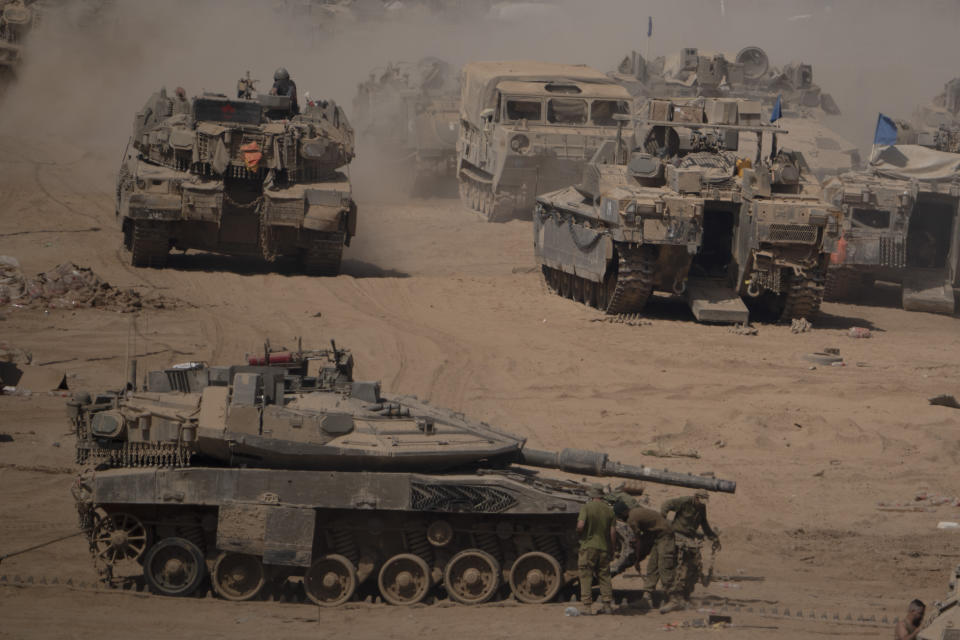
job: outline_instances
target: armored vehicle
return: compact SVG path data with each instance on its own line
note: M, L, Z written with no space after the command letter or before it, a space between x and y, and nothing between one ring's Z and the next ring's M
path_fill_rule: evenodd
M39 15L34 7L30 6L34 2L26 0L0 0L0 89L13 78L22 58L21 51L22 44L30 30L36 26L39 20Z
M361 142L370 142L393 163L397 171L409 173L408 188L413 195L431 195L454 183L460 95L458 75L446 62L429 56L412 65L404 63L388 64L382 72L371 73L369 79L359 85L352 105Z
M613 116L629 114L631 99L626 90L598 71L588 67L522 61L518 62L481 62L468 64L463 68L459 139L457 143L457 176L463 205L483 214L489 221L505 221L520 212L525 217L530 215L537 195L576 182L585 165L604 141L616 134L617 124Z
M827 181L824 186L825 197L844 212L841 237L831 258L826 295L830 300L849 300L855 298L878 279L901 284L903 309L951 314L955 309L955 290L960 284L960 160L960 155L915 145L895 145L883 149L865 171L846 173Z
M304 272L317 275L337 275L343 248L356 232L357 213L348 177L338 169L348 164L354 155L353 131L343 111L333 102L309 101L302 113L297 113L296 104L289 96L256 95L249 75L238 84L238 98L207 93L189 100L185 96L169 97L164 89L153 95L135 118L132 134L117 181L117 214L122 220L123 240L134 266L164 267L170 248L194 249L273 260L286 257L297 258Z
M160 594L182 596L196 592L208 574L215 591L225 599L244 600L257 596L267 583L302 582L306 596L319 605L339 605L360 593L379 596L393 605L421 602L437 586L458 602L476 604L510 592L523 602L547 602L576 577L576 517L586 495L582 482L541 475L535 468L554 469L582 475L636 479L734 493L736 485L731 481L614 462L600 452L566 449L559 453L527 449L523 439L411 398L382 396L378 383L353 381L353 356L334 345L328 351L266 351L241 366L212 367L196 362L148 374L145 388L96 395L80 394L68 406L77 437L78 461L97 471L82 473L74 492L92 553L105 578L115 578L126 569L142 572L146 584Z
M642 109L634 145L619 137L603 146L586 168L580 184L539 196L534 219L534 250L548 285L556 292L613 314L641 312L654 290L685 295L697 320L713 322L746 322L750 314L741 297L762 317L811 319L819 310L829 254L838 229L838 217L821 198L818 185L808 177L801 155L778 147L778 138L788 131L762 123L759 102L703 97L689 101L649 100Z
M910 120L897 122L898 130L898 144L915 144L951 153L960 153L960 78L954 78L945 84L943 92L934 98L931 103L918 106Z
M925 623L917 636L919 640L954 640L957 636L957 630L960 626L960 564L953 571L949 581L949 591L946 597L941 601L934 602L933 606L927 610L933 612L932 616Z
M773 68L765 51L759 47L749 46L734 54L702 52L695 48L685 48L679 53L648 60L635 51L626 56L611 76L628 88L632 95L642 98L725 97L748 99L761 102L766 116L771 113L779 98L782 126L790 131L791 149L803 154L811 172L819 178L858 168L860 164L859 151L855 145L830 129L831 118L841 113L831 94L823 91L813 80L812 66L801 62L793 62L780 68Z

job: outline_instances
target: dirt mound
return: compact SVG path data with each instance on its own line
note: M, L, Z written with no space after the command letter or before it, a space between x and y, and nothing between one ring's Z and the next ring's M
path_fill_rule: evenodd
M142 309L161 309L175 306L171 301L158 296L144 297L137 290L116 288L103 280L91 269L78 266L71 262L65 262L50 270L29 279L24 275L17 260L8 256L0 256L0 304L21 307L68 309L82 307L93 307L124 312L133 312Z

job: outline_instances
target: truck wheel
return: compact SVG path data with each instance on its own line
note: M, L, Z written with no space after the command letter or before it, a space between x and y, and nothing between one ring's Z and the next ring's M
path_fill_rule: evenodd
M135 267L148 267L161 268L166 265L170 244L170 239L164 226L158 225L143 221L132 221L130 225L129 248L131 255L131 264Z

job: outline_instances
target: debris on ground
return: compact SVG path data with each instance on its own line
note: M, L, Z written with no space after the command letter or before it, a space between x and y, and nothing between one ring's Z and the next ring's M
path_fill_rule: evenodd
M834 349L825 349L824 351L805 354L802 357L809 362L825 365L836 366L843 366L843 358L837 353L833 353Z
M803 318L796 318L791 321L791 332L796 334L797 333L804 333L810 331L812 327L811 323L807 319Z
M728 327L728 331L735 334L740 335L747 335L752 336L758 334L758 329L755 327L749 325L749 323L739 323Z
M641 451L642 455L649 456L666 458L679 457L686 457L698 459L701 457L698 451L694 450L676 450L672 449L668 450L653 450L650 449Z
M643 317L639 314L619 314L617 315L607 315L591 319L591 322L605 322L615 324L623 324L631 326L643 326L652 325L652 321Z
M960 409L960 404L953 395L942 394L928 399L930 405L947 407L956 409Z
M48 309L68 309L84 307L93 307L128 312L133 312L144 308L161 309L172 306L170 301L158 296L145 297L133 289L120 289L104 281L90 269L67 261L48 271L31 278L24 276L17 259L7 256L0 256L0 305L8 305L16 307L32 307Z
M942 521L937 524L937 529L960 529L960 523L956 522L946 521Z
M863 327L851 327L848 332L848 336L851 338L856 338L860 339L865 338L871 338L872 336L870 329Z
M936 510L936 507L943 506L960 507L960 497L935 494L930 494L925 491L920 491L915 496L913 500L908 502L882 501L877 504L877 509L883 511L914 512L931 512Z

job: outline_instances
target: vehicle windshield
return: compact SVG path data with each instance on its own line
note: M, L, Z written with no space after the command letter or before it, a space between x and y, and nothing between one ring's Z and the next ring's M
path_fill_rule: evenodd
M542 101L533 99L507 99L505 109L505 117L506 121L517 121L521 120L534 121L538 122L542 120Z
M593 100L591 107L591 120L594 125L601 126L615 126L618 124L613 115L629 115L629 102L620 100Z
M587 100L567 98L552 98L548 101L547 118L548 122L556 124L581 125L587 123L587 115L588 109Z

